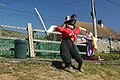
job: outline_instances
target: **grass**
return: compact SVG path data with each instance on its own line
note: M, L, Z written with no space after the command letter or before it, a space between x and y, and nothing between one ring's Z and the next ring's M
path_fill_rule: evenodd
M64 70L62 68L63 63L62 62L60 59L56 60L52 59L48 60L35 59L23 60L10 60L8 60L4 59L0 60L0 80L119 80L120 78L120 66L118 65L112 65L105 63L100 63L102 64L97 63L93 62L95 63L84 61L83 65L84 73L80 73L77 69L74 69L75 72L71 73ZM73 66L76 67L77 67L77 64L74 60L73 62Z

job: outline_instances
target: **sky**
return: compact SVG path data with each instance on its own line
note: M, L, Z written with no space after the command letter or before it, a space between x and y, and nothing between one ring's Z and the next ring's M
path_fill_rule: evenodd
M77 16L77 20L83 22L88 22L92 23L91 10L91 0L0 0L0 8L1 6L3 7L15 9L19 10L28 11L34 11L34 8L37 8L40 12L40 13L48 16L52 16L61 17L63 18L68 15L76 14ZM113 30L119 33L120 35L120 0L95 0L95 5L97 21L101 19L103 20L103 24Z

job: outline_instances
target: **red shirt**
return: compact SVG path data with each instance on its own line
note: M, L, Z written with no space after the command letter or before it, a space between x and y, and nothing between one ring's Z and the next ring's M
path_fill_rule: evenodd
M77 36L80 32L80 29L79 28L75 29L69 28L65 28L58 26L57 25L56 30L61 33L62 33L62 39L68 38L72 38L74 42L75 40L76 42L76 34Z

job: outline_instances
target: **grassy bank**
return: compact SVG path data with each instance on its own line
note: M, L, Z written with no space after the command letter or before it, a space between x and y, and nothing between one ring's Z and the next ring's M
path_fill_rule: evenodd
M105 63L92 62L84 61L83 65L84 73L80 73L77 69L74 69L74 72L71 73L64 70L62 68L63 62L62 64L61 60L49 60L47 61L38 59L35 59L31 60L22 60L24 61L16 60L0 60L0 80L31 80L119 80L120 78L120 66L118 65L113 65ZM74 60L73 62L73 66L76 67L77 67L77 64Z

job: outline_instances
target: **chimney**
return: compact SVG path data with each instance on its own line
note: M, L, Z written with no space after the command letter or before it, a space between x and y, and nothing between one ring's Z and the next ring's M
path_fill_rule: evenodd
M102 20L98 20L98 24L102 27L104 26L103 23L103 21Z

